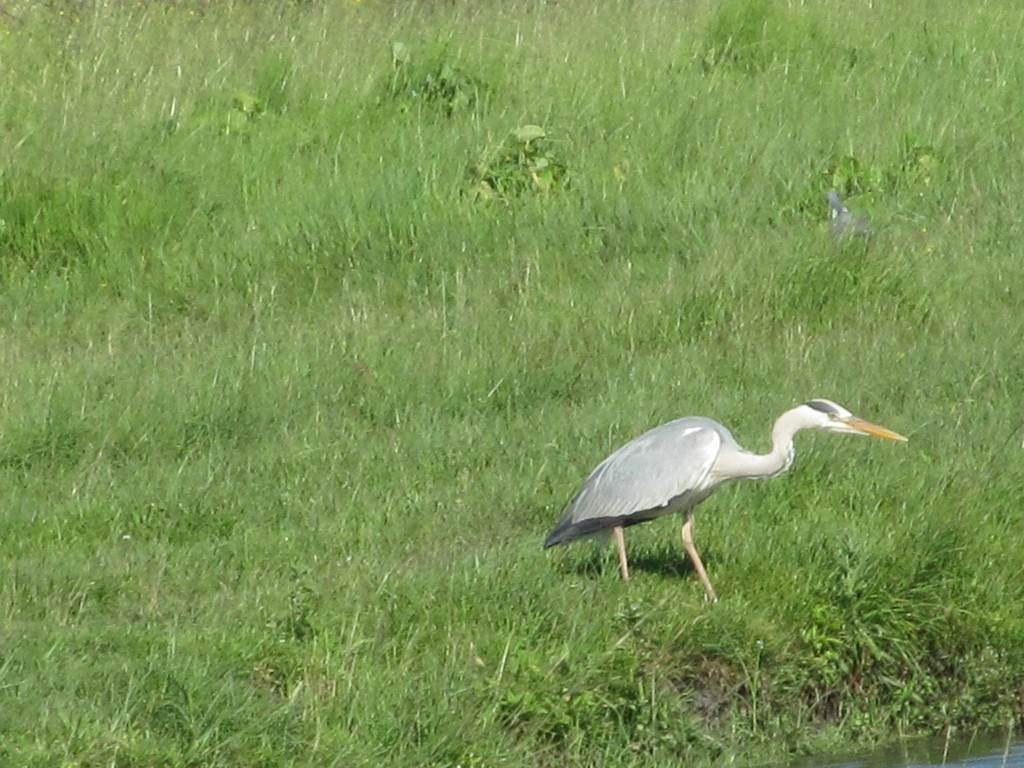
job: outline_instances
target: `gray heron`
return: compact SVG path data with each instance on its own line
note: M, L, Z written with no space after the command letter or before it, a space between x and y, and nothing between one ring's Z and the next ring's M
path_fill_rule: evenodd
M829 227L832 234L839 234L850 233L864 235L873 234L873 229L868 221L863 217L853 215L845 205L836 190L829 190L826 196L829 208Z
M716 421L702 417L683 417L658 426L620 447L591 471L544 542L545 549L610 529L614 538L622 580L629 578L623 528L677 512L682 515L681 541L710 601L718 600L693 541L692 510L720 485L728 480L770 478L787 471L794 461L793 437L804 428L847 434L866 435L904 442L906 437L855 416L838 404L817 398L786 411L776 420L771 433L771 450L762 456L742 449L729 430Z

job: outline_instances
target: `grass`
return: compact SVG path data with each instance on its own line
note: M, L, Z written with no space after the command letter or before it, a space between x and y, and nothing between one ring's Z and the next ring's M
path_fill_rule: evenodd
M795 6L752 2L678 3L420 3L401 9L366 3L8 4L1 16L0 144L0 759L24 766L661 765L759 762L911 734L991 729L1021 722L1024 681L1020 525L1024 472L1019 258L1024 232L1013 205L1022 172L1020 18L1014 3ZM748 447L764 450L771 419L792 404L823 395L911 437L906 447L820 435L800 436L795 471L779 480L724 488L697 513L697 538L722 602L708 607L666 520L629 530L635 580L621 585L606 549L585 544L543 553L539 543L584 474L610 450L653 424L691 412L721 418ZM822 194L836 186L879 232L867 243L828 237Z

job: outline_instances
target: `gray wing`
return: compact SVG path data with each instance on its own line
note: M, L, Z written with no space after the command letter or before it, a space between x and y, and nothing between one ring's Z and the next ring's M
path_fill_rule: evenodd
M722 428L710 420L697 417L686 417L657 427L624 445L599 464L585 481L544 543L545 548L570 541L606 528L636 524L697 503L703 498L704 484L723 442Z

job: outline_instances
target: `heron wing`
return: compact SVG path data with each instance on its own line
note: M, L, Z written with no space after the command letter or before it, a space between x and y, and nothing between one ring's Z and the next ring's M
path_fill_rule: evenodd
M696 504L703 498L704 484L721 447L723 437L713 423L705 419L687 417L659 426L627 443L595 467L568 505L561 519L545 540L545 547L566 543L582 536L615 526L636 524Z

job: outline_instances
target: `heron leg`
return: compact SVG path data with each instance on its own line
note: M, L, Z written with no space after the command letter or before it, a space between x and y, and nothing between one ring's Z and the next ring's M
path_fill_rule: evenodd
M681 530L681 537L683 546L693 565L704 587L707 599L711 602L717 602L718 598L712 586L693 541L692 524L692 517L685 515Z
M629 575L627 559L625 547L623 526L614 526L612 529L613 536L618 557L620 575L623 581L629 581Z

